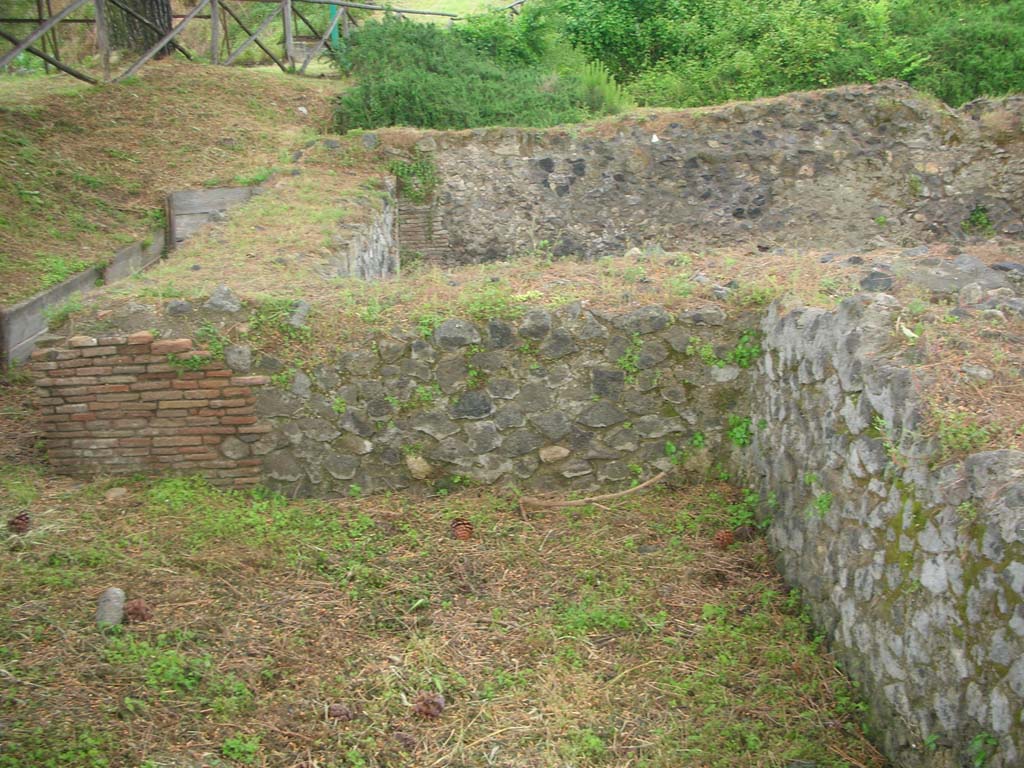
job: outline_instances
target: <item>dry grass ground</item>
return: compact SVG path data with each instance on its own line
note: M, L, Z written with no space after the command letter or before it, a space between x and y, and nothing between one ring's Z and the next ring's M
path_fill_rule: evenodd
M771 558L759 536L720 550L713 536L747 519L750 511L728 486L666 487L604 507L543 511L523 519L510 492L475 490L424 500L400 496L332 502L291 502L279 497L218 492L190 479L129 482L113 494L111 482L82 483L43 477L36 469L3 467L3 517L28 510L33 528L7 537L0 552L0 667L3 677L0 711L5 730L0 766L161 767L177 766L498 766L769 767L806 759L819 766L881 766L885 763L862 735L858 699L769 565ZM91 618L98 594L116 584L152 608L152 618L104 633ZM441 694L445 705L436 718L416 715L416 700ZM451 520L470 519L474 530L469 542L452 538Z
M0 78L0 304L11 304L94 263L108 259L121 245L143 238L162 223L163 200L168 192L196 186L253 183L288 162L292 151L305 145L327 123L330 97L339 88L337 82L289 77L279 73L220 68L168 60L147 65L136 79L117 85L90 87L54 77Z

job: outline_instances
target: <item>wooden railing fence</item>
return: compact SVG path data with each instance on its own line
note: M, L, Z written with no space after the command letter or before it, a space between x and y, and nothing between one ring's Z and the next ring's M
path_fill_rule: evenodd
M37 18L0 18L0 25L36 25L27 35L19 36L0 28L0 37L13 46L0 56L0 71L24 52L37 56L50 66L88 83L118 82L134 75L139 69L165 49L170 48L191 60L195 57L178 39L184 29L196 19L210 20L209 59L214 64L221 63L221 49L226 48L223 64L232 65L249 46L256 45L284 72L305 73L308 67L325 49L334 52L331 38L339 34L346 39L357 22L350 12L354 9L393 13L397 15L423 15L449 19L451 23L461 17L456 13L399 8L349 0L280 0L252 30L226 0L200 0L186 15L175 17L177 23L169 30L165 30L120 0L74 0L55 14L50 7L50 0L37 0ZM159 40L137 58L120 74L112 76L112 51L110 41L110 8L117 8L160 36ZM59 24L94 24L102 76L97 78L62 60L57 30ZM339 11L332 14L326 29L319 30L298 7L301 3L332 6ZM276 52L261 38L278 14L283 18L283 49ZM230 49L229 26L233 21L247 36L234 50ZM516 0L497 10L517 13L526 0ZM94 8L94 18L72 17L74 13L90 6ZM297 35L297 22L301 22L311 33L312 37ZM230 0L235 3L261 0Z

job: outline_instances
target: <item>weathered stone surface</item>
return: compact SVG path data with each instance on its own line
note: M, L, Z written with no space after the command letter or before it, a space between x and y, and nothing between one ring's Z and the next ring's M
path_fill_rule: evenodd
M542 339L547 336L551 329L552 325L552 319L550 313L545 310L538 309L528 311L524 316L519 326L518 332L520 336L526 339L537 341Z
M336 480L350 480L354 478L359 467L359 461L355 456L331 454L324 459L323 466L325 471Z
M435 330L433 335L435 344L443 349L452 350L479 343L481 339L479 331L473 324L461 319L448 319L441 323Z
M475 390L464 393L458 397L451 409L452 417L456 419L480 419L491 415L495 410L492 400L486 392Z
M478 455L487 453L496 449L502 444L502 439L494 422L490 421L481 421L467 424L464 429L467 437L467 443L471 451Z
M169 302L168 303L165 310L168 315L173 316L179 316L191 314L193 310L193 307L191 303L185 300L176 299Z
M628 333L647 334L662 330L672 323L672 316L661 306L646 306L616 318L615 323L616 327Z
M213 292L203 306L207 310L229 313L236 313L240 311L242 307L241 302L235 294L225 285L220 285Z
M298 480L303 476L303 472L294 455L289 451L279 451L268 456L264 460L264 471L267 476L275 480L289 482Z
M250 446L232 435L224 439L220 446L221 453L228 458L233 459L242 459L250 455L251 450Z
M249 373L252 369L252 349L247 345L230 345L225 348L224 352L225 364L234 371L241 373Z
M578 348L572 336L567 330L559 328L554 330L546 340L540 346L539 351L542 356L549 359L559 359L576 352Z
M539 457L542 462L547 463L554 463L562 460L566 458L570 455L569 449L558 445L543 446L539 451Z
M621 423L626 420L626 416L621 410L611 403L606 401L600 401L586 408L578 419L582 424L592 427L606 427Z
M616 400L622 392L625 382L625 372L619 368L591 368L591 387L593 394L599 397Z
M529 423L550 440L558 440L568 434L572 425L570 419L561 411L546 411L530 415L528 419Z
M122 623L124 614L124 608L126 596L122 589L115 587L110 587L103 592L98 600L95 618L96 623L100 626L116 626Z
M421 456L415 455L410 455L405 457L405 464L413 478L420 480L425 480L430 477L433 471L433 467L426 459Z
M443 413L435 411L418 414L412 419L412 425L415 430L425 433L437 440L443 439L460 431L460 427Z

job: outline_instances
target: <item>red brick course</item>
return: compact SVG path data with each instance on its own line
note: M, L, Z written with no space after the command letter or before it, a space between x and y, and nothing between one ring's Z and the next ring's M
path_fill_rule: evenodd
M60 472L71 475L157 473L200 473L217 485L242 488L258 484L263 460L254 456L234 460L220 453L220 444L231 436L249 444L271 430L271 426L257 422L254 389L269 382L265 376L238 376L220 361L209 360L209 352L195 348L192 339L157 340L147 331L124 336L99 337L78 336L67 340L65 348L40 349L33 353L31 366L35 375L45 439L51 464ZM169 354L180 360L198 358L207 360L200 369L181 371Z

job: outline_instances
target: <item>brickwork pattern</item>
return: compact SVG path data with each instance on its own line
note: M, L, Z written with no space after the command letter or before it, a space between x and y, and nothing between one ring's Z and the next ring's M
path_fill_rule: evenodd
M267 376L238 376L220 361L212 359L199 367L187 361L210 356L206 351L194 349L191 339L156 340L149 331L123 336L101 337L76 336L67 340L65 347L36 350L32 356L47 451L52 466L59 472L73 475L155 473L199 473L219 486L248 487L259 483L263 460L253 454L252 444L272 428L256 419L254 388L267 383Z

